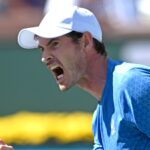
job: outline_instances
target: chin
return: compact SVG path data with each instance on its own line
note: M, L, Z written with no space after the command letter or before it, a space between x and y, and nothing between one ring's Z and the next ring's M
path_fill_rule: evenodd
M70 88L64 85L59 85L60 92L61 91L66 91Z
M74 84L58 84L60 91L67 91L68 90L74 86L76 85Z

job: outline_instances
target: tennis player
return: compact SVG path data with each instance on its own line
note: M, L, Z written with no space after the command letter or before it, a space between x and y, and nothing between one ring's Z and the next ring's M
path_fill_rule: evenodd
M95 97L97 101L97 107L93 115L93 121L92 125L93 127L94 143L93 150L138 150L150 150L150 67L138 64L134 64L121 61L115 61L108 57L102 38L102 31L99 23L94 14L89 10L75 6L73 6L68 9L63 8L60 10L55 9L56 13L49 11L39 25L40 26L22 29L19 33L18 38L18 42L21 47L27 49L40 48L42 52L41 60L47 67L53 75L60 90L64 91L71 88L73 86L78 86Z

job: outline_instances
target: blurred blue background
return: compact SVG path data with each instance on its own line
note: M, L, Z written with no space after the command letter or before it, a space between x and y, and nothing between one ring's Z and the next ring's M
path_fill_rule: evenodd
M39 50L26 50L19 47L17 43L17 35L20 29L27 27L38 25L43 16L50 8L52 1L63 8L62 4L62 0L0 0L0 103L1 101L0 110L0 116L4 117L21 111L38 112L46 113L51 112L59 112L57 113L66 112L70 113L76 111L87 112L92 114L96 106L96 100L90 95L75 87L64 93L60 92L51 75L44 65L40 60L41 55ZM131 0L127 2L126 0L73 0L63 0L67 2L63 3L74 3L92 10L96 15L101 24L103 32L103 39L107 49L108 55L114 59L120 59L125 61L150 65L150 0ZM65 149L71 150L76 149L85 150L91 149L92 145L92 141L86 146L87 142L81 141L84 143L78 146L74 145L69 145L65 148L57 147L57 143L53 149L61 150ZM38 149L38 147L34 148L29 146L18 147L19 145L14 147L17 149ZM39 144L39 149L44 149L44 145L41 148ZM50 145L47 149L51 149Z

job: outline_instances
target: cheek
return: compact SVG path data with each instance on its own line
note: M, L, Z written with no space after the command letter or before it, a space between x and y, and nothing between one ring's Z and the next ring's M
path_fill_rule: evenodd
M75 45L74 45L70 44L72 45L68 45L64 47L62 47L64 48L59 51L60 52L54 55L57 55L57 57L62 64L64 68L68 73L74 75L72 74L77 74L84 71L86 66L86 57L84 52L79 46Z
M83 54L82 56L81 54L79 55L76 54L76 56L75 54L69 62L71 63L68 63L68 67L70 71L70 72L72 75L74 77L78 79L82 77L85 73L86 69L86 64L87 66L86 60Z
M70 47L69 49L67 48L60 51L60 52L56 54L57 58L62 62L62 64L69 66L71 64L72 64L76 62L77 58L75 51L76 50L72 50Z

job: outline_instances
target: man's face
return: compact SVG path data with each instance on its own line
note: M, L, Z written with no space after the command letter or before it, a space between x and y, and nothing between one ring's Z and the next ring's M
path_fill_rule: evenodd
M56 81L59 86L60 90L62 91L66 90L74 85L79 82L79 81L84 75L86 68L86 62L84 50L81 45L81 42L75 44L71 38L66 36L62 36L62 37L51 39L47 39L39 37L38 36L39 44L39 48L42 49L42 62L44 62L52 73Z

